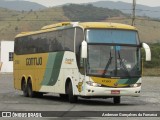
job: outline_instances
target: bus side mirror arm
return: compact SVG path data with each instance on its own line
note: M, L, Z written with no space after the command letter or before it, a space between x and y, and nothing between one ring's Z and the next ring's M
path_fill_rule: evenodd
M146 61L151 61L151 51L149 45L145 43L142 43L142 47L144 48L146 55Z
M83 42L81 44L81 58L87 58L87 43L84 39Z

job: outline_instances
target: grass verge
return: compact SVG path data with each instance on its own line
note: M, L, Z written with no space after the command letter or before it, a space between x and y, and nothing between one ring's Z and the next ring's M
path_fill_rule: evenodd
M143 76L160 76L160 68L144 68L143 71Z

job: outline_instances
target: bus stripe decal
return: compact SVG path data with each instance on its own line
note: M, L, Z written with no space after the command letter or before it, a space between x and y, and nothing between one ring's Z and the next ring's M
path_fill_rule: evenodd
M140 79L138 78L133 78L129 79L121 79L116 83L121 84L130 84L128 85L133 84L134 84Z
M48 59L47 66L45 67L50 69L46 69L45 74L43 80L41 84L44 85L52 86L55 85L56 81L57 82L59 75L62 61L64 54L64 52L61 52L57 53L50 53Z

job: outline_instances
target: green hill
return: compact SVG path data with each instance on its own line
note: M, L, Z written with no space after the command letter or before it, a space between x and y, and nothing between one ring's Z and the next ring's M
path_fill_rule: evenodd
M105 0L101 1L100 0L96 2L92 2L88 4L91 4L97 7L100 7L112 9L116 9L122 11L124 13L131 14L132 12L132 3L123 2L119 1L115 2L117 1L111 1L107 0L103 1ZM157 4L157 7L152 7L144 5L138 4L138 3L137 1L136 8L136 15L139 16L147 16L153 18L160 18L160 13L159 15L160 9L160 5ZM132 2L132 0L129 1Z
M156 42L160 43L160 21L149 18L141 17L137 17L135 22L135 26L138 30L139 31L139 35L141 42L154 43L158 43ZM117 17L115 18L111 18L104 21L109 22L114 22L127 24L131 25L132 21L130 17Z
M0 40L14 40L15 35L21 32L26 31L32 31L40 29L42 26L59 22L65 21L69 21L70 20L66 17L65 16L62 8L60 7L56 7L54 8L49 8L44 10L38 11L27 11L29 12L23 11L21 12L8 10L6 9L0 9L0 15L4 15L2 16L0 16Z
M110 17L123 16L125 15L121 12L117 10L111 10L107 8L94 7L94 6L90 4L88 5L81 5L71 4L67 6L63 6L64 14L66 16L71 20L74 21L98 21L103 20Z
M95 7L91 5L78 5L73 4L69 5L66 5L61 7L57 7L49 8L43 10L37 11L31 11L33 10L27 11L15 11L2 8L0 8L0 40L14 40L15 35L21 32L26 31L31 31L40 29L42 26L54 23L68 21L100 21L115 22L120 23L131 24L131 19L121 12L117 10L112 10L105 8L101 8ZM137 18L136 21L136 27L138 28L140 35L141 41L149 43L153 43L160 42L160 23L159 21L155 21L151 19L147 18Z
M0 9L0 19L0 40L13 40L15 35L23 31L31 31L36 30L41 28L42 26L59 22L70 21L96 21L103 20L111 16L121 16L125 15L121 12L116 10L112 10L104 8L101 8L95 7L91 5L78 5L70 4L72 5L68 5L61 7L55 7L42 10L38 11L31 11L33 10L27 11L20 11L22 12L17 11L13 11L5 9Z
M91 5L78 5L70 4L72 5L68 5L60 7L55 7L42 10L38 11L17 11L0 8L0 40L14 40L14 38L18 33L26 31L32 31L37 30L46 25L55 23L59 22L74 21L100 21L122 23L127 24L131 24L131 18L128 16L117 10L112 10L105 8L101 8L95 7ZM160 60L159 62L160 54L159 50L160 40L160 20L154 20L150 18L141 17L137 17L135 23L135 25L139 31L140 38L142 42L146 42L150 44L151 44L152 54L152 62L144 62L145 69L144 70L145 75L160 75L158 71L160 71Z

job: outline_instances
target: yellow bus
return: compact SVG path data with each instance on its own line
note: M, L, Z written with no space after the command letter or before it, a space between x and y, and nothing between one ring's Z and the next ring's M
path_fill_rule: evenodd
M141 55L141 48L144 47L146 54L146 61L151 61L151 54L149 46L145 43L140 43L137 30L135 27L123 24L102 22L63 22L42 27L39 31L24 32L19 34L15 37L14 60L14 88L23 91L23 95L27 97L41 96L46 93L58 93L62 97L67 97L70 103L74 103L77 102L78 97L89 98L113 98L113 102L116 104L119 104L121 100L121 96L139 96L141 91L142 62Z

